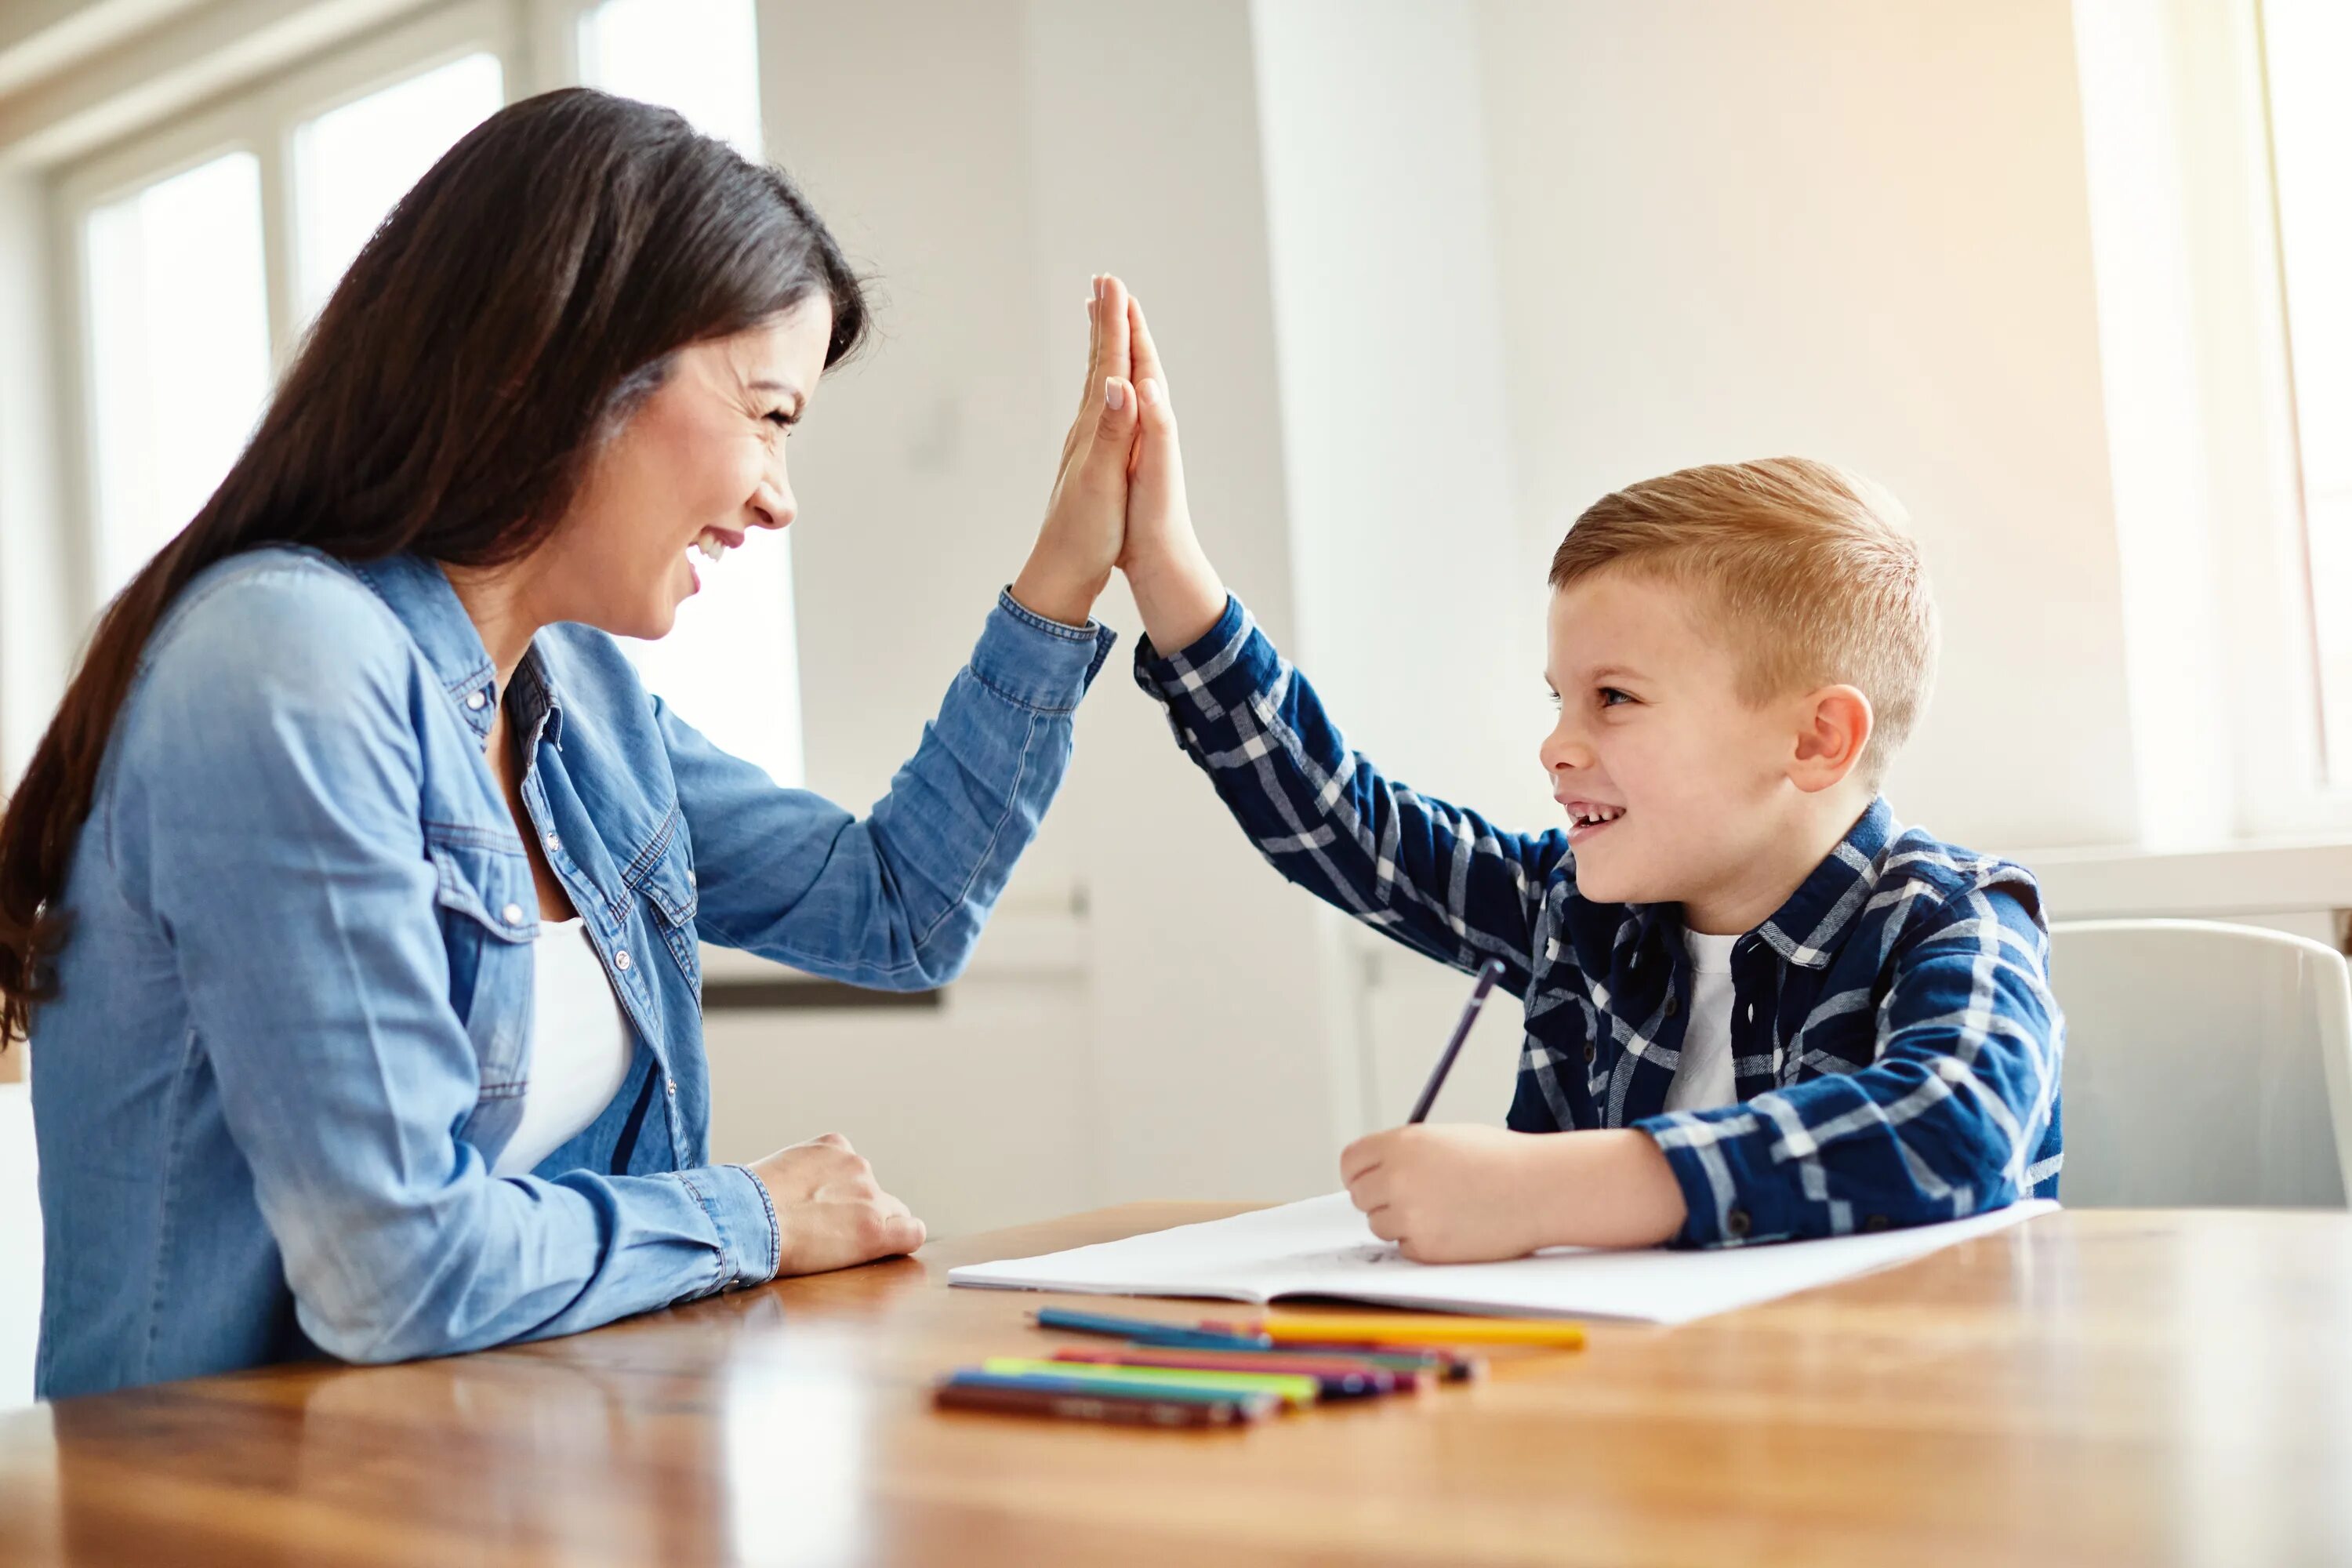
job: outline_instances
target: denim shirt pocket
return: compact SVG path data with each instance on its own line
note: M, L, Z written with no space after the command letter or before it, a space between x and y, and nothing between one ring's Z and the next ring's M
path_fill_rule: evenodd
M701 986L698 938L695 925L699 899L690 853L681 826L671 833L660 855L650 861L637 880L636 889L647 901L651 923L682 972L698 1006Z
M426 849L436 869L436 904L449 965L449 1001L467 1028L478 1065L478 1103L467 1126L467 1137L480 1148L502 1143L518 1118L528 1073L527 1048L531 1018L533 944L539 933L538 899L529 862L519 842L478 829L428 827ZM488 1142L474 1133L499 1133Z

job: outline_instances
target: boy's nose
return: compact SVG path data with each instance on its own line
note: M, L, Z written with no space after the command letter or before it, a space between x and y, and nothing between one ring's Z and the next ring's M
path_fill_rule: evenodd
M1587 768L1592 765L1594 760L1589 747L1562 730L1554 730L1539 747L1539 756L1549 777L1571 769Z

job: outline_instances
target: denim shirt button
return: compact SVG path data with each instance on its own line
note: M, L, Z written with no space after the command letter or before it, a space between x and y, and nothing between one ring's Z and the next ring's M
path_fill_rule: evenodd
M509 926L519 926L524 923L524 912L520 905L515 903L508 903L501 911L501 919Z
M560 835L553 831L549 831L543 837L542 842L545 850L551 854L558 852L561 847Z
M628 950L622 949L615 952L614 963L616 968L623 971L628 970L633 963Z
M484 707L487 700L484 690L478 689L467 695L466 705L471 710L479 710Z
M696 872L689 868L685 874L687 882L690 887L698 886Z
M673 1078L668 1078L666 1082L667 1092L669 1097L675 1098L678 1091L677 1080Z

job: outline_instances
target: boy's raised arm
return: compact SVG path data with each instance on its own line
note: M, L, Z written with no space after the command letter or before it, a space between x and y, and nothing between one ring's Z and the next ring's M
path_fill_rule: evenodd
M1387 778L1348 745L1307 682L1284 659L1223 584L1194 536L1186 502L1177 432L1164 374L1139 306L1130 303L1134 372L1142 413L1121 564L1148 632L1135 661L1138 682L1165 707L1179 743L1204 771L1250 838L1279 871L1348 913L1426 954L1469 970L1491 956L1506 963L1506 987L1525 994L1551 869L1567 853L1565 836L1500 833L1476 814L1423 797Z

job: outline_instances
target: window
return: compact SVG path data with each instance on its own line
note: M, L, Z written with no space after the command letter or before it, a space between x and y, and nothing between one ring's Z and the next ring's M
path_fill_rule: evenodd
M313 118L299 126L294 138L296 285L299 319L309 323L388 211L452 144L502 105L502 70L495 56L478 52L399 82Z
M265 404L271 374L258 161L251 153L236 152L214 158L90 212L86 231L93 501L96 525L92 568L101 595L110 597L200 507L227 471Z
M57 187L61 234L77 259L82 337L79 454L88 501L83 566L94 610L190 521L235 461L268 402L274 374L352 260L395 201L449 145L502 103L512 14L499 0L461 1L412 26L387 32L252 92L159 127L61 173Z
M2343 197L2352 187L2352 104L2340 81L2352 64L2352 10L2340 0L2264 0L2263 22L2281 276L2287 321L2303 518L2319 663L2322 721L2328 773L2334 784L2352 785L2352 211Z
M568 54L582 82L677 109L700 129L757 158L762 144L754 0L456 0L237 97L167 123L62 172L58 184L61 234L76 252L84 340L79 451L89 500L85 571L94 610L189 521L228 469L266 405L272 379L354 258L395 203L446 150L515 92L524 36L560 46L531 52L562 77ZM659 643L625 644L648 686L720 745L793 785L803 778L790 551L784 536L762 533L703 576L704 590L682 609L676 632Z
M625 642L649 689L721 748L761 766L780 784L797 786L804 778L789 531L754 535L743 549L702 574L703 590L681 607L674 631L660 642ZM762 156L756 28L752 0L608 0L581 16L578 42L582 79L587 85L675 108L704 132L727 140L749 156Z

